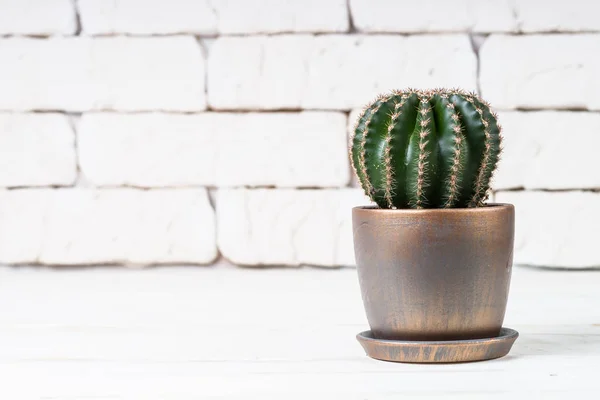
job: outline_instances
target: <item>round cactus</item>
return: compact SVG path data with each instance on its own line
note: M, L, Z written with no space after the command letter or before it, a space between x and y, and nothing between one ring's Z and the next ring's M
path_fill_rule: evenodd
M429 91L414 90L398 91L379 97L365 108L357 120L351 144L351 158L354 169L366 194L381 208L452 208L481 206L487 200L490 180L496 167L501 150L501 129L497 122L497 118L488 105L476 95L459 90L436 89Z

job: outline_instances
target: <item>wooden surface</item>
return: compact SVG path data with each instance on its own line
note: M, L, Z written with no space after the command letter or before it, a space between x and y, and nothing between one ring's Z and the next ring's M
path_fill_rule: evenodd
M564 272L515 267L505 326L517 329L521 334L509 356L495 361L453 365L410 365L381 362L367 358L354 336L367 327L362 307L355 270L285 269L256 270L221 267L168 267L143 270L100 268L55 270L42 268L0 268L0 399L193 399L216 398L243 399L358 399L436 398L453 399L597 399L600 392L600 271Z

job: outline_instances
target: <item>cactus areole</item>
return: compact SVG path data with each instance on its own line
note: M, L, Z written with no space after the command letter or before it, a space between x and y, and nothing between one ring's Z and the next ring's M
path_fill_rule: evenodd
M462 208L482 206L487 199L492 176L498 162L501 149L501 129L489 105L475 94L456 89L438 89L425 91L408 89L380 96L364 109L357 120L350 146L352 164L366 194L381 208L393 209L420 208Z

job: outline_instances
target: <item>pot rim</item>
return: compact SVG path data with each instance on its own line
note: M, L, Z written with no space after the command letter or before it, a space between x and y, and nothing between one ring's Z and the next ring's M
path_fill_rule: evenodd
M498 212L504 210L510 210L514 209L514 205L509 203L488 203L483 206L470 208L446 208L414 209L388 209L380 208L376 205L356 206L352 208L354 212L373 214L403 215L410 214L426 214L430 215L434 214L481 214Z

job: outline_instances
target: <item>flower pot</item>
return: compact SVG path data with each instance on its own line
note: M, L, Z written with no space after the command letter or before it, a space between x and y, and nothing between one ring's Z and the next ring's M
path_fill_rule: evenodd
M507 204L491 204L483 207L458 209L403 209L394 210L369 207L357 207L353 209L353 226L355 253L363 302L373 339L412 341L455 341L499 337L504 318L511 276L514 233L514 206Z

